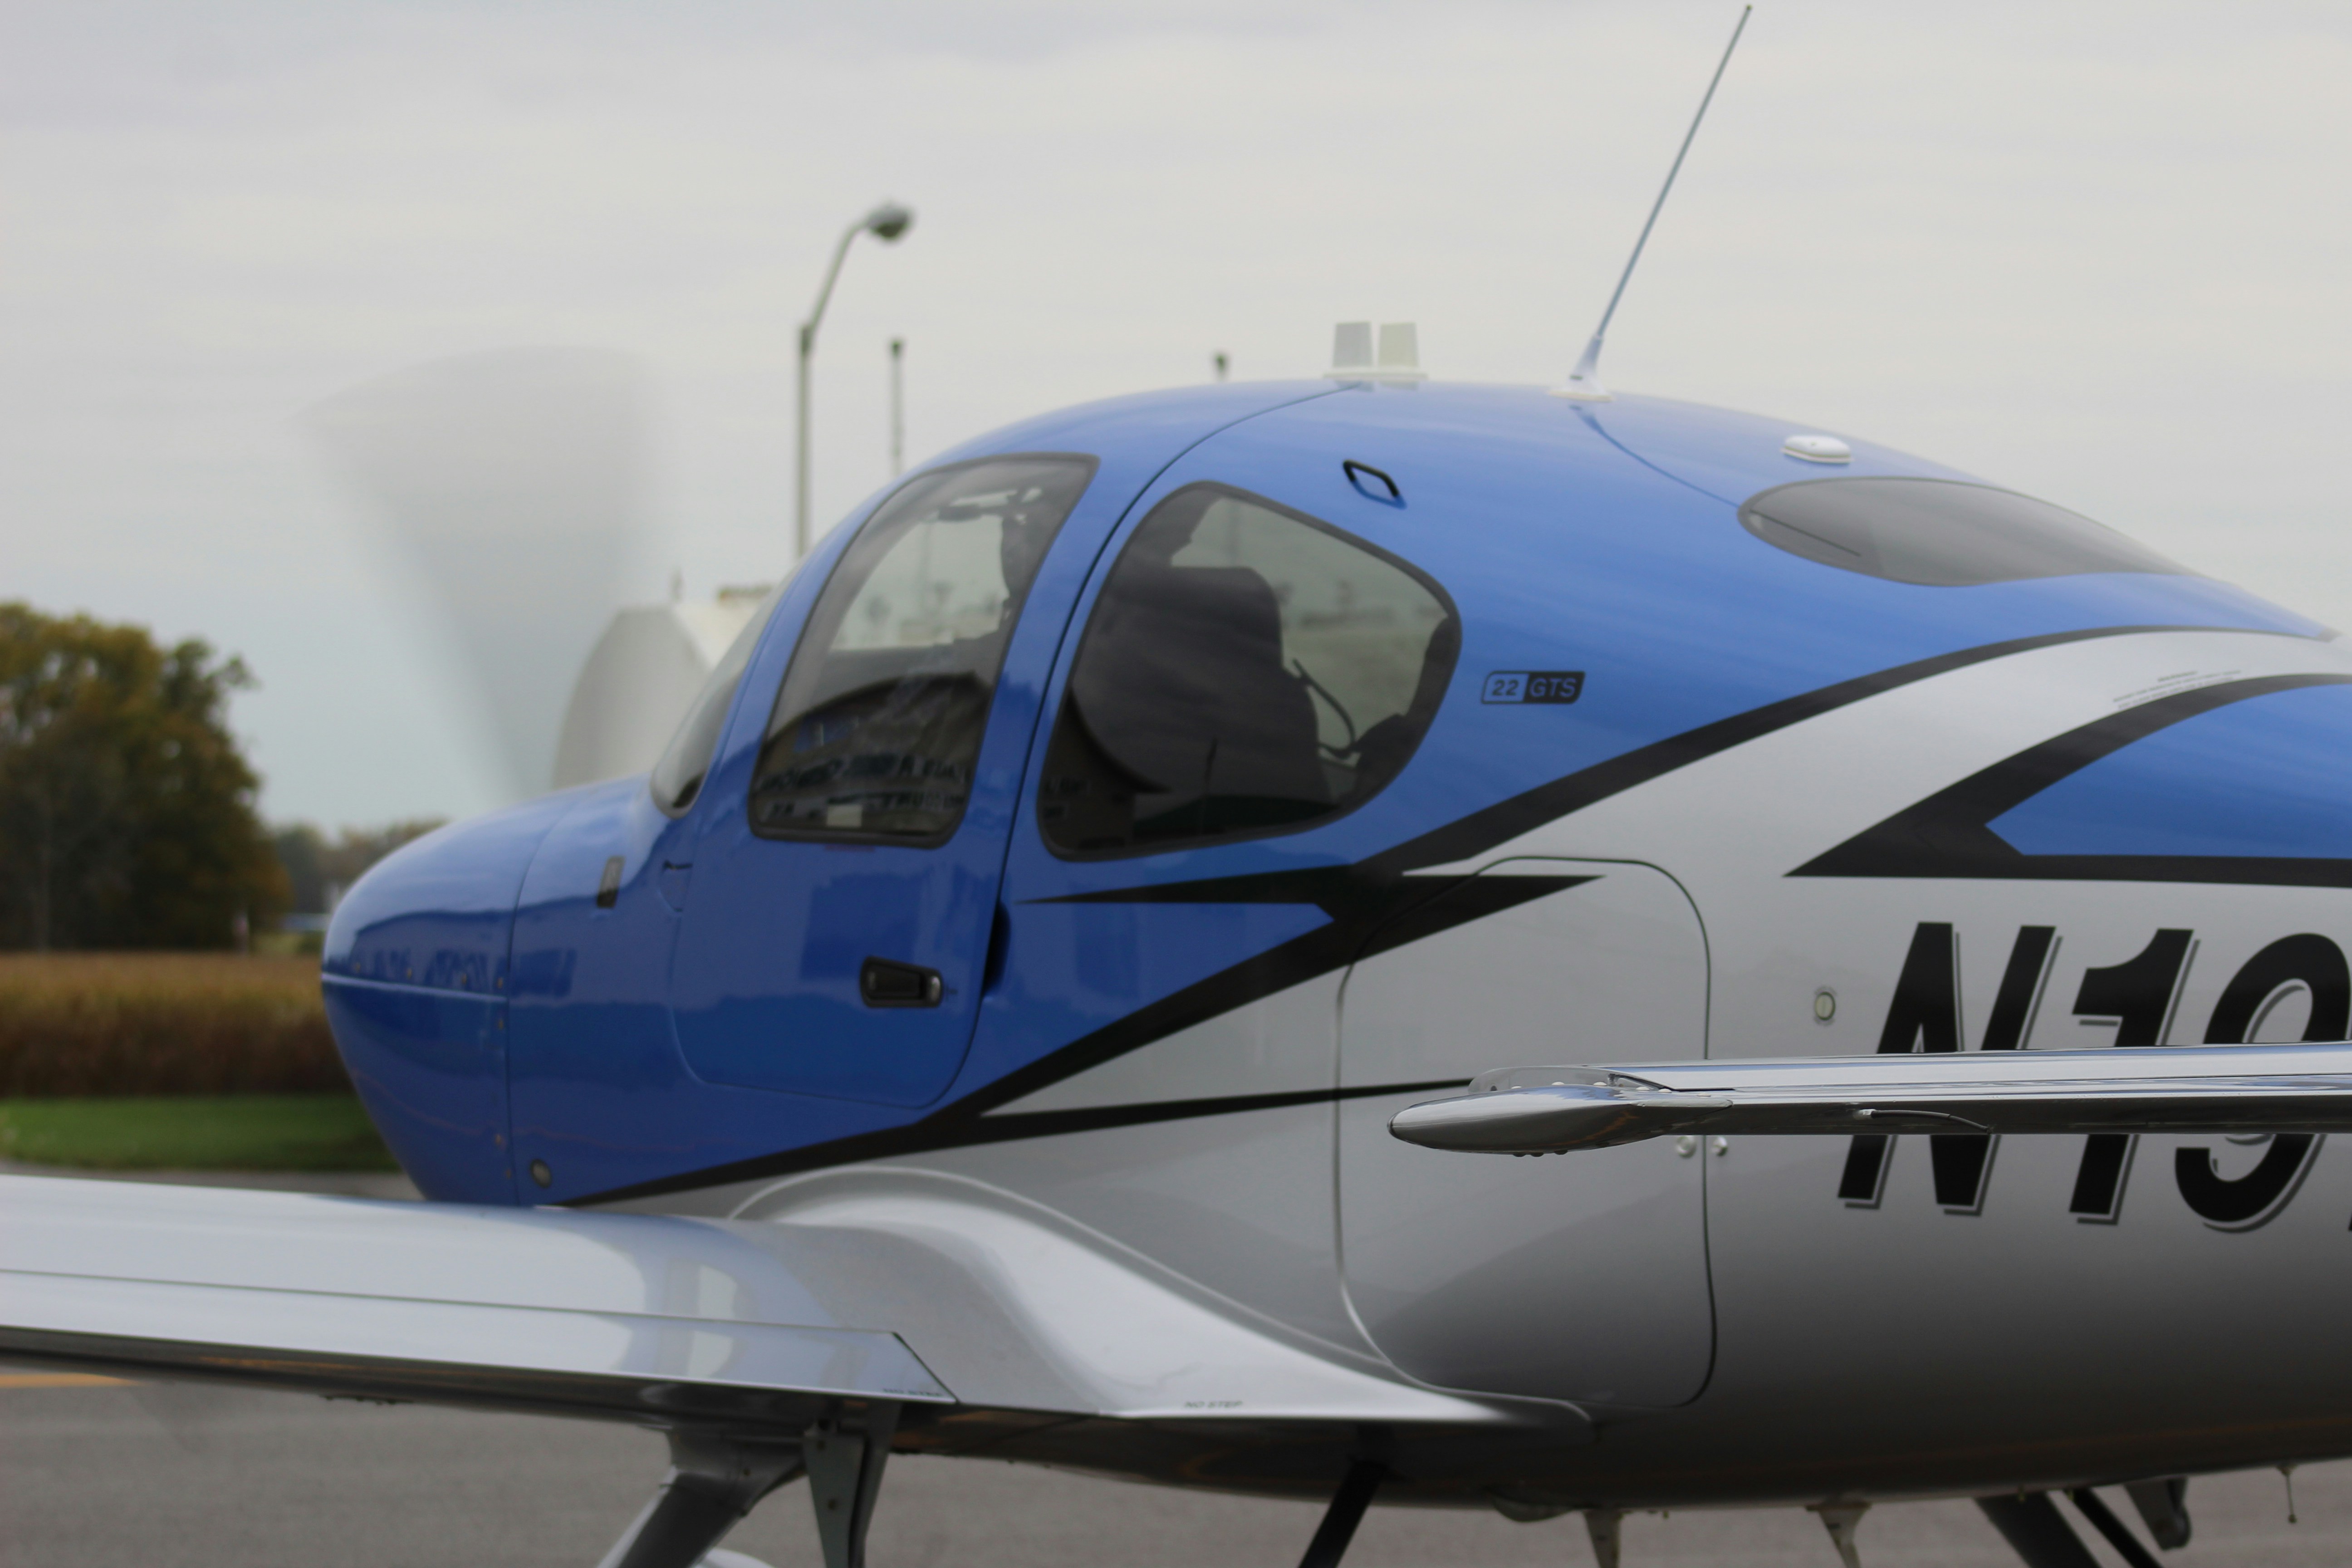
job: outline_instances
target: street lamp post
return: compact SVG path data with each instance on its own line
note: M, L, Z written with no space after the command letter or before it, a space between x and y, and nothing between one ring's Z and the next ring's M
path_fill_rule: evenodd
M903 369L904 338L894 338L889 342L890 368L890 473L894 479L903 472L904 436L905 432Z
M811 372L815 336L832 291L849 247L859 232L870 232L884 242L895 242L908 231L915 218L911 210L892 202L878 205L845 230L837 244L812 311L798 331L795 539L796 558L806 557L811 542Z

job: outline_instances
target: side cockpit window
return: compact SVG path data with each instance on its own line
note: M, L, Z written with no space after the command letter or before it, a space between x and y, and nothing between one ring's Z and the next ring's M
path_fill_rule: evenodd
M749 796L751 826L763 837L941 843L961 819L1008 639L1046 550L1094 473L1091 458L1042 457L988 459L919 477L883 504L844 552L813 609L772 709Z
M1761 491L1741 505L1739 521L1756 538L1804 559L1865 575L1919 585L1960 586L2084 574L2123 572L2186 574L2187 570L2109 528L2060 507L1994 487L1956 480L1866 476L1800 481Z
M1049 745L1039 800L1040 826L1050 846L1065 854L1137 852L1292 830L1341 813L1371 797L1402 769L1429 725L1451 676L1459 644L1458 616L1436 583L1396 557L1328 525L1223 485L1199 484L1176 492L1150 513L1123 550L1095 603Z
M651 789L656 802L665 813L674 816L683 814L698 795L713 761L722 727L744 672L777 603L789 584L780 584L764 595L705 680L678 729L651 773Z

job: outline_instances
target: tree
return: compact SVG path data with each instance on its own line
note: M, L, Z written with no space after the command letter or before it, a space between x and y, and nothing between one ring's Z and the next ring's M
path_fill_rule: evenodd
M0 603L0 947L220 947L235 942L241 919L258 925L273 920L286 902L286 880L253 807L258 782L226 723L229 695L254 683L239 658L219 659L201 639L161 648L143 627L104 625L88 616L49 617L21 603Z
M333 840L314 826L303 822L281 826L273 833L274 849L288 877L291 909L305 913L331 913L341 896L369 868L389 853L444 825L444 818L427 818L396 822L376 829L344 827Z

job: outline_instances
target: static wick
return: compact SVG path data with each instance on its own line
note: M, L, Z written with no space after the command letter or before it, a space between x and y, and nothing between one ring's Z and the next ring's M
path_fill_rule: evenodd
M2298 1467L2291 1462L2277 1466L2285 1486L2288 1512L2288 1522L2292 1525L2299 1523L2293 1489L2293 1472Z
M1609 325L1723 75L1753 8L1746 5L1684 140L1596 330L1565 384L1553 390L1554 395L1580 401L1607 402L1614 397L1597 378L1597 363Z

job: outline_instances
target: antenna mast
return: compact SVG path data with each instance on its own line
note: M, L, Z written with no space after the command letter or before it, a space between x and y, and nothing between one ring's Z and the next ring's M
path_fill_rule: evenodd
M1746 4L1731 37L1601 318L1568 382L1553 391L1555 395L1587 401L1612 401L1612 395L1597 380L1597 364L1607 329L1699 127L1753 8Z

